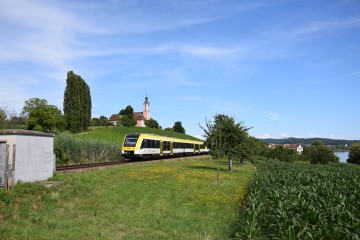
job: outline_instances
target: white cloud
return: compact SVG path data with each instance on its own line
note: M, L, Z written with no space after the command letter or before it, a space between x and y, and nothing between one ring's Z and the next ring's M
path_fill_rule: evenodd
M239 54L239 49L235 48L218 47L202 46L187 46L182 49L182 51L188 54L204 58L226 58L235 56Z
M359 72L353 72L346 74L349 75L359 75L360 74L360 70Z
M278 113L265 111L265 113L266 117L272 120L277 120L280 116L280 114Z
M307 37L313 34L315 34L326 31L335 31L348 29L352 28L356 28L360 27L360 17L356 16L352 16L345 19L327 20L305 23L300 27L294 28L294 30L290 31L287 32L282 34L283 37L298 38L302 38Z
M309 133L308 136L310 138L315 138L319 136L317 134Z
M286 133L282 133L278 136L280 136L280 138L289 138L292 136L290 134Z
M258 138L263 139L271 138L271 135L267 133L265 133L260 135L259 134Z

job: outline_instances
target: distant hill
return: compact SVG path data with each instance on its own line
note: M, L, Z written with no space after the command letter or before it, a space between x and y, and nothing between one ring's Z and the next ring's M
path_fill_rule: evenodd
M258 139L261 141L267 144L271 143L276 144L299 144L303 146L310 145L314 142L316 141L320 141L324 143L325 145L338 146L343 146L347 144L349 146L353 144L353 143L360 142L360 140L340 140L336 139L320 138L291 138L277 139L269 138L267 139Z
M96 140L102 140L118 144L122 143L124 138L127 133L149 133L164 136L172 137L182 139L201 140L192 136L176 132L157 129L146 128L142 127L132 127L110 126L106 127L98 127L91 129L91 131L81 133L74 135L74 137L83 139Z

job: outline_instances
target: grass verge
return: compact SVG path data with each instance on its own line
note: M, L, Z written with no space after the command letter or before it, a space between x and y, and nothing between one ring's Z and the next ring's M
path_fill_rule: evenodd
M52 179L64 182L57 187L48 188L34 184L17 184L13 192L5 192L0 189L0 236L5 239L225 239L230 238L234 231L233 227L238 218L238 209L247 191L248 184L251 180L255 170L253 166L249 164L241 165L232 172L228 172L226 162L221 163L221 170L220 181L216 182L216 175L217 163L207 158L200 159L171 161L161 161L143 164L136 164L73 174L59 174Z

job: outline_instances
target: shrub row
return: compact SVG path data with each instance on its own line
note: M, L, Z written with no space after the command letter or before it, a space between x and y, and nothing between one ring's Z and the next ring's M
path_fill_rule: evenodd
M360 233L360 168L340 164L326 165L313 165L301 163L291 163L272 161L259 163L257 172L251 186L247 208L239 230L237 234L238 239L359 239Z
M119 160L121 155L121 149L119 144L114 144L102 141L94 140L86 140L74 138L72 136L64 135L60 134L55 137L54 142L54 149L56 157L57 166L71 165L76 164L82 164L100 162L106 162Z

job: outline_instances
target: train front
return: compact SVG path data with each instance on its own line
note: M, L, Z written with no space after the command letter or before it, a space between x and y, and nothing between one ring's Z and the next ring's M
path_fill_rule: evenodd
M125 158L135 158L136 156L136 151L137 143L140 135L141 134L137 133L126 134L122 147L122 156Z

